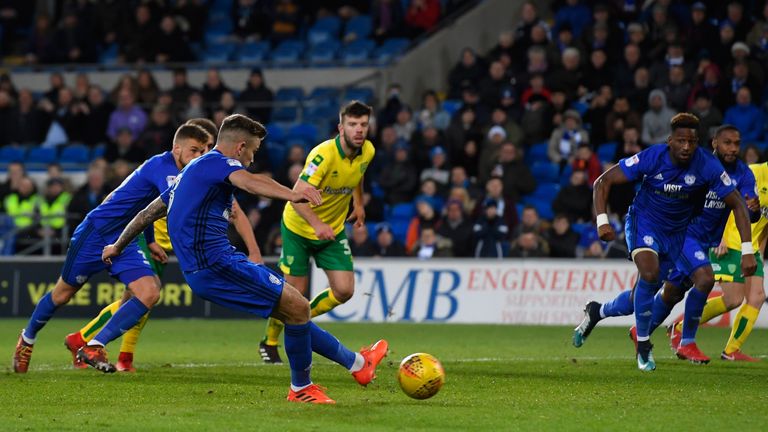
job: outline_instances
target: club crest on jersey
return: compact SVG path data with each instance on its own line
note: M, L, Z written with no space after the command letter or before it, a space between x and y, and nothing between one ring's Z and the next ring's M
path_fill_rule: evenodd
M649 236L651 235L647 235L643 237L643 242L648 246L649 246L653 245L654 241L653 237Z
M169 187L173 186L176 176L174 175L170 175L166 177L166 181L168 186Z
M272 274L269 274L269 279L273 284L278 285L280 284L280 279L276 276Z
M84 284L88 279L88 277L84 275L77 275L75 279L78 284Z
M730 177L727 173L728 172L723 171L720 177L720 178L722 182L725 186L731 186L733 183Z
M684 182L688 185L690 186L694 184L696 180L696 177L693 175L689 174L684 177Z
M706 257L703 251L696 251L694 255L696 259L700 260L701 261L705 260Z
M736 271L737 266L734 264L728 264L728 272L731 273L735 273Z
M229 158L231 159L227 159L227 164L231 166L237 166L242 167L242 165L240 161L233 159Z
M625 166L630 167L638 163L639 163L639 158L637 154L636 154L631 157L625 160Z

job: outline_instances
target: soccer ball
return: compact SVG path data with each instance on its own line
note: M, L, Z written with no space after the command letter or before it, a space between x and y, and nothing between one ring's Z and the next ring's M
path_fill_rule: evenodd
M444 383L445 379L445 373L441 364L434 356L424 353L415 353L406 357L401 361L398 372L398 381L400 386L404 393L413 398L418 399L427 399L433 396L440 390Z

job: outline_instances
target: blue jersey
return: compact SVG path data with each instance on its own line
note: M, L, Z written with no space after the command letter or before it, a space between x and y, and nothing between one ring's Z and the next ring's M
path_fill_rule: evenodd
M731 210L727 206L723 199L715 190L709 190L705 198L702 213L696 217L688 228L687 235L696 239L705 247L717 247L722 239L723 232ZM738 160L732 164L724 164L727 173L733 184L742 196L748 199L757 197L756 182L754 175L745 162Z
M108 240L119 235L136 214L147 206L172 184L179 171L172 153L168 151L150 158L146 161L131 174L115 189L107 200L94 209L87 215L86 219L91 222L97 231Z
M182 271L189 272L207 268L224 257L232 254L234 250L227 237L227 232L235 188L228 180L230 174L244 168L239 161L224 156L217 150L213 150L191 162L179 174L172 187L162 193L161 198L168 208L167 214L168 232Z
M735 187L730 177L716 157L700 147L696 150L689 163L685 165L677 165L672 162L668 145L659 143L635 155L619 161L619 165L626 177L631 181L641 181L640 187L628 212L637 220L642 220L658 229L660 233L674 234L685 231L692 217L701 213L707 191L714 191L719 197L724 197L733 191Z

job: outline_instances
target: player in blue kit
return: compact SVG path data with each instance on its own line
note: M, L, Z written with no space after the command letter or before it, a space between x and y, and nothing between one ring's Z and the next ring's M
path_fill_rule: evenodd
M599 236L603 241L615 239L615 232L608 222L606 204L611 185L640 180L640 187L628 212L625 224L626 239L631 258L637 266L639 276L632 295L620 294L613 305L624 310L634 309L637 339L637 366L642 371L653 371L655 367L650 340L652 310L654 296L661 286L662 278L667 276L680 256L688 226L694 217L702 213L707 193L713 191L733 211L742 240L749 243L742 256L742 268L745 275L753 275L757 263L751 248L751 237L749 217L745 202L730 177L717 158L698 146L696 131L699 123L697 117L682 112L671 119L671 132L666 145L655 145L631 157L623 159L599 177L595 182L594 199ZM585 310L585 319L574 332L574 345L580 346L599 320L600 313L595 314L594 306Z
M686 342L676 352L680 357L696 363L705 363L710 360L701 352L693 341L700 316L708 295L714 285L714 276L708 256L709 249L719 244L730 210L726 204L714 190L709 190L706 196L701 214L694 219L687 230L681 253L675 263L675 267L666 278L663 288L655 295L652 308L650 334L668 317L675 304L682 300L686 290L695 285L686 301L686 312L688 327ZM715 156L719 159L741 196L745 197L752 221L760 217L758 200L755 191L755 178L748 166L739 159L740 137L738 129L731 125L723 125L716 130L712 143ZM574 343L578 348L586 339L582 332L593 328L603 318L615 316L625 316L633 313L632 289L621 293L616 299L602 305L597 302L589 302L586 307L584 321L574 332ZM636 326L630 328L630 337L636 342Z
M294 202L309 202L318 206L322 201L320 192L306 182L298 182L292 191L265 176L248 173L243 167L249 165L265 134L263 126L247 117L235 114L228 117L222 123L216 147L212 151L188 165L179 175L173 185L131 221L115 243L104 248L103 259L107 262L120 255L135 237L154 221L167 213L169 234L186 279L194 293L213 303L264 317L275 317L285 323L285 348L291 368L291 387L287 400L308 403L335 403L310 378L312 351L316 352L346 367L360 385L367 385L375 376L375 370L387 350L387 341L381 340L357 354L347 349L334 337L311 322L309 303L296 289L267 267L249 262L243 254L235 252L226 236L226 225L235 189Z
M201 127L193 125L184 125L177 129L172 150L150 158L123 181L100 205L90 212L74 231L61 274L53 290L42 297L36 306L27 326L20 334L13 359L13 368L16 373L27 373L37 332L42 329L60 306L66 304L91 276L107 268L101 259L101 252L105 244L112 243L130 220L168 187L168 177L175 177L181 168L205 152L210 135ZM109 267L110 275L123 282L134 297L123 304L112 319L123 331L115 332L109 323L96 337L102 344L106 344L134 325L158 299L160 286L158 279L135 241L126 246L126 252ZM144 233L152 258L164 263L168 255L155 243L153 230L151 226ZM138 314L134 323L117 318L131 311L131 316Z

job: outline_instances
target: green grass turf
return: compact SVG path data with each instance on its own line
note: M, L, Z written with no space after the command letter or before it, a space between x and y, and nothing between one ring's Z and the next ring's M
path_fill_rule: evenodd
M352 324L323 325L353 349L383 337L390 341L390 355L380 368L377 380L367 388L360 388L343 369L317 356L312 376L338 403L334 406L310 406L285 402L290 374L287 366L263 365L258 360L257 343L263 328L263 321L201 320L150 320L140 342L137 355L138 373L106 375L92 370L70 370L69 355L62 346L63 336L82 322L55 318L39 336L29 374L15 376L7 366L0 375L0 430L262 430L266 431L411 430L659 430L682 431L766 430L768 393L768 330L755 330L745 351L765 358L760 364L728 363L716 359L704 367L673 359L662 331L654 335L658 368L654 373L641 373L637 369L625 328L597 328L583 348L571 347L571 328L473 325ZM438 395L427 401L412 400L400 392L395 377L398 362L406 355L421 350L441 358L447 373L447 383ZM0 320L0 344L8 365L22 320ZM700 334L700 347L711 356L720 352L728 336L727 329L706 328ZM119 347L111 346L114 357Z

